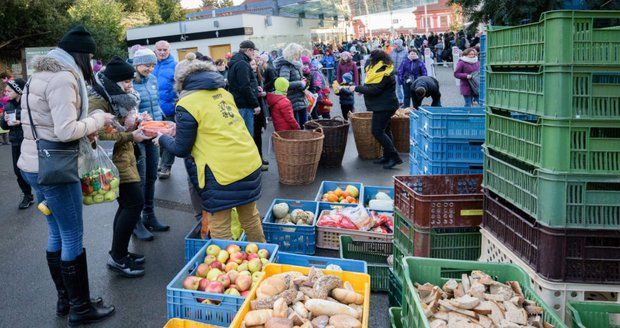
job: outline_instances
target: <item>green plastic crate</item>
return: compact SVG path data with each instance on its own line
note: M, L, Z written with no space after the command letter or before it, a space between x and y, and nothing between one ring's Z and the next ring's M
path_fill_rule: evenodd
M409 221L403 218L403 216L395 212L394 243L405 256L415 256L450 259L473 260L478 259L480 255L481 239L481 235L477 227L467 228L441 228L421 229L414 225Z
M493 107L551 118L560 119L585 119L614 121L620 121L620 67L599 67L595 68L583 67L563 67L554 66L541 68L540 72L506 71L496 71L489 69L486 74L486 105Z
M567 311L570 317L573 328L615 328L620 327L620 304L616 303L600 302L569 302L567 305Z
M492 276L500 282L513 281L518 281L526 298L534 301L544 309L543 319L551 324L556 328L563 328L567 327L557 315L554 310L542 301L532 288L527 274L520 268L513 264L495 263L487 263L472 261L449 260L412 257L406 257L403 264L405 277L404 284L404 298L402 310L402 321L408 323L408 327L415 327L419 328L430 327L414 284L430 283L441 287L448 279L453 278L460 280L462 274L469 274L474 270L481 270Z
M393 270L389 268L389 281L388 298L390 306L402 306L402 291L403 287L402 282L396 276Z
M402 322L402 311L400 307L390 307L389 309L389 313L391 325L391 328L401 328L403 327Z
M401 280L399 281L404 281L403 258L406 256L411 256L414 254L408 254L401 249L398 245L394 244L393 251L393 271L397 279Z
M355 240L350 236L346 235L340 235L340 257L344 259L352 259L366 261L367 265L368 273L371 277L371 291L389 291L390 279L389 266L386 258L392 253L393 243L384 243L376 241L371 242L367 241Z
M536 169L514 159L489 149L485 148L484 186L527 213L546 226L554 228L601 229L620 229L620 175L611 176L566 174L556 174L540 169Z
M487 34L487 66L527 66L550 65L581 65L585 66L602 65L620 66L620 28L617 21L611 21L620 18L620 11L551 11L542 14L539 22L512 27L490 27ZM605 26L609 21L612 26Z
M595 174L620 175L620 122L555 120L540 118L536 122L526 121L501 115L501 112L489 108L486 117L486 146L492 149L503 153L536 167L551 171L584 174ZM620 99L617 107L620 112Z

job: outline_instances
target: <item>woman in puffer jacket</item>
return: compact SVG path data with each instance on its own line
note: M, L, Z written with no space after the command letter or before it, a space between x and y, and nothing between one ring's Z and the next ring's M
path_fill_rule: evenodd
M68 316L69 327L101 321L113 314L116 309L112 306L104 306L100 298L91 301L90 296L86 252L83 246L83 199L80 181L54 184L39 184L39 163L37 145L37 139L55 142L67 146L76 144L88 136L95 137L97 131L113 120L113 114L97 113L87 117L89 107L86 84L94 83L93 72L90 63L91 56L96 50L96 44L89 32L82 26L76 26L65 34L56 48L44 56L35 57L32 64L35 70L25 88L21 108L22 125L24 138L21 147L21 153L18 164L24 178L35 192L39 203L45 201L51 213L46 215L48 227L47 256L48 267L57 291L56 316ZM78 166L65 170L74 170L71 175L78 176Z
M120 184L118 202L119 206L114 219L112 245L107 264L109 269L125 277L138 277L144 275L143 264L145 260L143 255L128 252L128 247L132 232L140 216L144 203L144 198L137 166L136 153L136 144L149 139L142 134L141 129L136 129L131 132L107 132L103 130L99 130L99 140L114 140L112 160L119 172L120 178ZM90 110L101 109L115 116L119 123L125 125L125 120L132 110L136 110L140 101L139 94L133 90L132 82L134 77L135 71L132 66L119 57L114 57L106 66L105 70L96 74L95 81L89 95Z
M159 134L153 141L177 157L185 158L185 164L192 183L202 199L203 216L202 235L218 239L231 239L231 209L236 207L239 217L239 221L246 234L249 241L264 242L265 238L262 227L260 214L256 205L261 193L261 159L255 144L236 106L232 95L224 89L225 85L224 79L213 64L196 60L195 54L191 53L177 65L175 73L175 89L179 94L179 100L176 106L176 137Z
M307 120L307 103L304 92L307 85L307 80L303 77L301 57L303 48L300 44L292 43L287 45L283 51L283 55L274 61L274 67L278 73L278 77L282 77L288 81L289 81L289 88L287 92L287 96L291 102L295 113L295 118L301 127Z
M144 197L144 205L141 218L138 222L133 232L136 237L141 240L149 241L154 239L153 235L149 230L158 232L170 230L169 226L159 222L154 211L154 203L155 183L157 179L157 172L160 155L160 149L150 141L147 141L136 144L140 150L140 156L137 163L143 189ZM151 50L147 48L137 49L134 55L132 63L136 70L136 75L134 81L134 88L140 95L139 113L147 113L154 121L163 121L164 115L159 105L159 99L157 87L157 77L152 74L157 60L155 53Z

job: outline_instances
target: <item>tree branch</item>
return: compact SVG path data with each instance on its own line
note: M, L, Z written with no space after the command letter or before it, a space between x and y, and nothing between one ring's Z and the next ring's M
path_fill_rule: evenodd
M19 40L35 36L38 36L48 34L52 32L50 31L45 31L43 32L32 33L30 34L14 37L14 38L9 40L2 43L0 43L0 49L1 49L18 40Z

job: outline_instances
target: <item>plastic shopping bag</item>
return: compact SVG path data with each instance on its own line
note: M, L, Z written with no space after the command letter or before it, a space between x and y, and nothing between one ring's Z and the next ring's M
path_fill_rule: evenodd
M241 226L236 208L232 208L230 214L231 212L231 226L232 240L239 240L242 235L244 231ZM211 238L209 226L208 222L211 215L207 212L203 210L202 213L201 227L200 236L201 239L209 239Z
M92 151L88 154L84 154L83 159L80 164L79 172L81 181L81 185L84 205L90 205L113 201L117 199L119 190L120 180L119 172L106 152L100 145L94 149L90 148Z

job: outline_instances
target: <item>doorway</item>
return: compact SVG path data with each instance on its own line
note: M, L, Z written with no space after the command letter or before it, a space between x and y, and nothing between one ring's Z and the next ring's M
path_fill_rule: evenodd
M177 49L178 59L178 61L180 61L184 60L186 55L189 53L194 53L198 52L198 48L196 47L191 47L193 48L189 48Z
M218 59L226 59L226 55L231 52L231 48L230 44L226 44L228 45L219 45L209 46L209 51L212 58L215 62Z

